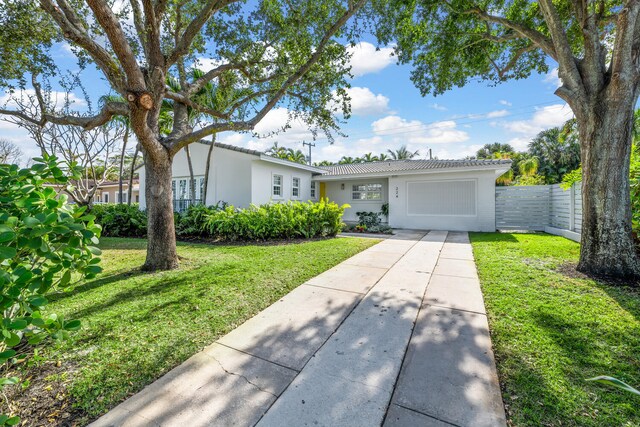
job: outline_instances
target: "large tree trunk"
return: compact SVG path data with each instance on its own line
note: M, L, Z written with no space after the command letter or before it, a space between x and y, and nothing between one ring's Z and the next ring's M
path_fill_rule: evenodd
M629 173L634 103L634 98L628 93L614 99L605 99L603 94L582 111L576 114L581 139L583 176L582 196L583 216L580 260L578 266L578 270L590 274L620 277L640 277L640 264L632 236Z
M164 151L163 155L145 155L145 186L145 198L147 207L148 227L148 233L147 254L145 263L141 269L148 271L165 270L178 268L178 260L176 248L176 239L174 223L174 216L172 188L172 159L168 152Z
M211 144L209 147L206 161L203 187L202 202L203 205L207 206L207 202L206 197L208 190L209 178L211 159L216 139L216 135L215 132L212 136Z

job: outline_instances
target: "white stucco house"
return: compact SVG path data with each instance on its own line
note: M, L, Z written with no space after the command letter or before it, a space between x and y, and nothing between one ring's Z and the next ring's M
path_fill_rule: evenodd
M510 168L511 160L405 160L313 167L275 158L258 151L216 143L213 149L206 202L210 205L222 200L237 207L291 200L308 201L326 197L339 204L348 204L352 207L345 211L344 221L357 221L356 212L365 211L379 212L385 203L389 204L388 225L394 228L470 231L495 231L495 179ZM189 197L188 190L189 171L185 153L181 152L174 158L173 171L174 205L178 206ZM196 199L201 201L206 158L210 143L197 143L190 146L190 150L196 183ZM143 167L140 171L140 195L145 191L145 176ZM141 208L144 208L145 198L141 197Z

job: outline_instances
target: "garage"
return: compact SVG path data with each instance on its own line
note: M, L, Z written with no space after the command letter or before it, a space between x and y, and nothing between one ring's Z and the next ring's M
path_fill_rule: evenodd
M323 168L327 172L314 178L325 190L323 195L338 203L352 206L345 213L345 221L357 220L355 213L361 211L380 211L383 204L389 203L388 223L392 228L411 229L468 231L495 231L495 179L509 169L511 161L501 160L404 160L328 166ZM366 192L370 187L380 191Z

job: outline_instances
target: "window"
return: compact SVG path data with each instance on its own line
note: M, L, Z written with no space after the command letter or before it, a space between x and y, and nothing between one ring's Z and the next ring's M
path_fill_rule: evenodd
M293 177L292 180L292 197L296 198L300 197L300 178L296 177Z
M204 188L204 177L200 177L199 180L199 193L197 198L201 200L203 200L205 199Z
M282 178L284 178L280 175L273 175L273 187L272 192L273 196L282 197Z
M172 180L172 197L175 201L176 198L176 179Z
M122 197L122 203L127 203L128 192L127 194L127 192L123 190ZM120 193L117 189L115 196L116 196L116 203L120 203Z
M103 193L103 202L105 203L109 203L109 193Z
M376 184L357 184L353 185L352 190L352 200L382 200L382 184Z
M313 199L317 198L316 197L316 182L311 182L310 193L310 197Z
M187 198L187 179L180 179L178 182L178 186L179 190L177 198L178 199L182 200Z

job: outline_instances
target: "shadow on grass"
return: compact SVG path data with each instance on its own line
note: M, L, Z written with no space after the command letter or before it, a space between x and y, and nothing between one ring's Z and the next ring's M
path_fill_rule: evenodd
M48 298L50 302L60 301L77 295L87 291L117 282L139 276L152 274L147 272L143 272L139 267L107 276L106 276L86 282L73 288L72 290L52 295Z

